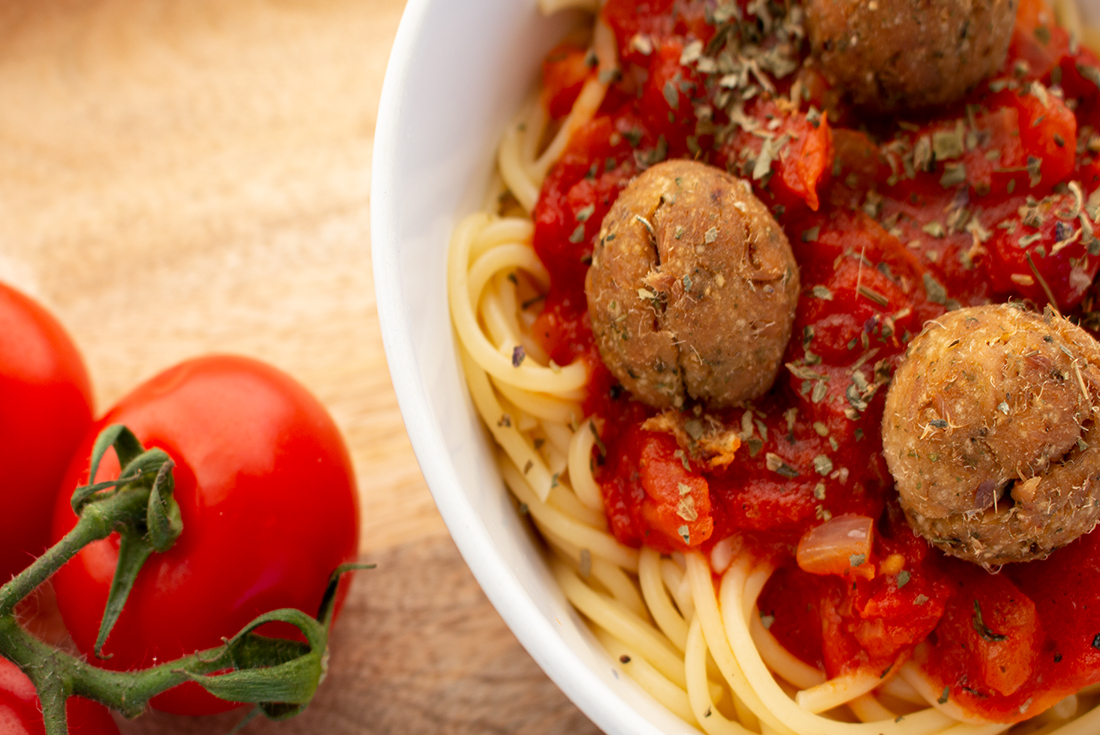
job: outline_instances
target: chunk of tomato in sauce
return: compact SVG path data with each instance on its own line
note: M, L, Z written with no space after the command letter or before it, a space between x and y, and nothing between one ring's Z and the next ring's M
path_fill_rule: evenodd
M953 593L947 604L943 618L934 635L935 645L922 652L923 666L934 678L937 685L947 688L949 697L956 699L969 709L990 714L1001 720L1019 720L1026 716L1019 706L1034 694L1034 678L1045 633L1034 602L1005 575L993 575L976 566L952 560L944 560L952 579Z
M849 630L867 656L867 661L877 668L910 655L916 645L925 640L941 619L950 590L947 580L937 566L934 553L923 539L913 534L897 504L890 503L876 534L873 558L878 572L872 580L859 580L848 590L851 600L852 619Z
M680 146L696 129L695 103L706 97L702 79L695 69L679 63L685 46L679 39L673 38L660 43L648 57L649 63L636 108L648 130L664 138L666 145Z
M1051 702L1078 689L1100 682L1100 589L1095 582L1100 576L1100 533L1093 531L1065 547L1054 552L1041 564L1034 563L1010 565L1001 571L1025 594L1032 600L1046 635L1046 640L1041 647L1037 668L1053 692Z
M925 541L913 535L896 503L890 505L876 529L873 552L865 564L873 564L877 572L871 579L809 574L793 566L783 566L768 581L757 604L772 633L784 647L805 662L833 676L869 669L882 677L908 657L939 623L950 589Z
M585 83L596 74L596 67L588 62L588 49L577 45L564 43L552 49L543 61L542 68L541 102L552 120L560 119L569 113Z
M909 249L864 212L830 209L820 214L790 219L789 234L796 259L800 264L802 295L797 308L793 333L803 342L792 340L788 350L789 359L797 359L808 351L830 364L848 367L872 347L880 358L903 351L905 333L917 334L927 319L943 314L943 305L928 301L923 268Z
M1014 71L1017 62L1024 62L1022 70L1029 79L1039 79L1045 77L1058 65L1069 50L1070 41L1068 33L1057 24L1052 8L1045 0L1020 0L1006 65L1008 71Z
M877 423L870 419L867 424L846 419L839 405L849 405L843 393L849 375L844 375L845 383L836 380L834 396L822 399L818 405L834 405L829 415L811 413L798 403L792 408L790 395L781 389L749 409L733 409L725 418L726 425L743 427L739 462L725 469L706 472L710 484L716 528L714 538L722 538L738 532L751 538L759 552L790 551L805 531L829 517L847 513L877 517L884 506L881 496L888 475L882 460L876 459Z
M642 514L648 526L658 538L650 540L650 545L682 550L700 546L711 537L714 526L711 516L711 503L708 482L704 477L691 471L689 460L670 434L647 432L642 441L638 461L640 481L646 495L642 505Z
M1077 144L1077 119L1061 98L1040 86L1033 86L1022 94L1008 89L994 96L991 101L992 107L1013 107L1018 115L1018 131L1029 168L1029 187L1044 193L1071 174L1074 170ZM1040 175L1035 177L1035 167Z
M624 61L646 65L647 47L644 40L640 45L632 42L636 37L647 39L651 44L660 42L672 37L698 39L705 44L713 37L715 28L707 22L705 4L686 0L607 0L601 12L601 16L615 34L621 57Z
M969 184L975 194L979 196L1006 196L1015 191L1024 192L1030 188L1031 180L1027 169L1029 153L1022 143L1019 110L1015 104L1004 104L1000 106L984 107L982 112L975 116L976 146L963 155L962 162L965 167Z
M671 435L643 430L637 425L631 425L622 440L615 443L606 472L598 474L613 533L621 542L634 546L644 544L665 553L699 547L710 538L714 528L708 482L692 466L690 461Z
M989 211L1000 223L991 230L992 236L986 246L988 252L986 270L995 293L1029 299L1038 304L1052 303L1059 310L1072 309L1083 300L1100 266L1100 243L1087 237L1080 228L1079 218L1072 214L1079 206L1073 193L1062 194L1054 193L1038 201L1016 196Z
M756 195L766 203L789 211L806 207L816 211L820 204L819 191L828 180L833 161L832 134L827 118L819 114L814 115L793 109L770 98L765 100L753 100L746 107L745 116L758 122L751 130L742 125L729 141L716 151L715 163L752 182Z

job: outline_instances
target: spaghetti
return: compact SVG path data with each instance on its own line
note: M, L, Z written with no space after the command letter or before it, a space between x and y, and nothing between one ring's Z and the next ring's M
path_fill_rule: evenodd
M615 34L597 15L588 57L597 60L596 72L586 77L567 116L554 123L539 99L531 99L505 133L497 157L498 175L483 209L463 220L454 232L449 252L448 281L449 303L464 370L475 407L493 437L504 482L547 543L553 573L570 603L589 621L597 638L635 681L672 712L709 735L995 735L1080 735L1100 731L1100 690L1085 688L1023 723L989 722L944 695L913 660L886 672L855 670L830 678L786 649L765 623L757 601L777 566L774 556L757 553L736 534L708 547L664 554L646 545L636 549L619 541L608 519L595 461L603 449L601 418L585 414L584 404L591 376L583 358L558 366L533 334L538 306L552 278L532 246L535 228L531 217L547 176L574 135L596 118L620 69ZM1088 42L1092 39L1068 0L1058 3L1059 19ZM982 245L981 222L967 231Z

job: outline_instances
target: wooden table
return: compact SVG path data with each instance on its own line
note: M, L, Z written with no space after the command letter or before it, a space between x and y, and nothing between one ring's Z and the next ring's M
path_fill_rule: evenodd
M370 171L374 128L385 65L404 2L392 0L1 0L0 10L0 201L0 278L38 297L68 328L86 357L101 411L139 382L183 358L213 351L244 353L266 360L296 376L327 404L349 442L361 488L363 560L378 563L378 570L361 574L335 633L330 675L308 712L288 723L251 722L245 733L581 733L597 731L536 667L493 611L445 533L405 434L385 363L376 315L369 247ZM122 725L124 733L225 733L240 714L208 720L151 715Z

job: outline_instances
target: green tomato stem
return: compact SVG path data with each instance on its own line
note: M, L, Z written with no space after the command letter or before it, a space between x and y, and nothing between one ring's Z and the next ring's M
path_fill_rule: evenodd
M206 650L141 671L119 672L98 668L40 641L20 626L12 614L0 618L0 651L25 672L35 685L42 705L47 735L63 735L67 732L65 724L65 701L70 696L76 695L98 702L128 717L140 715L154 696L189 679L188 674L208 675L224 669L229 665L226 645Z
M57 668L55 660L50 660L48 663L32 671L31 679L37 689L42 707L43 722L48 735L63 735L67 734L66 699L64 680Z
M143 515L148 502L148 491L143 492L122 492L84 508L76 525L55 545L47 550L26 569L0 588L0 617L12 614L17 604L90 543L106 538L122 523L136 514Z
M70 532L26 569L0 588L0 655L16 664L33 681L40 700L47 735L67 735L66 699L77 695L103 704L130 718L143 713L151 698L186 681L194 681L214 695L230 701L255 703L268 718L284 718L295 714L308 704L324 674L332 606L339 576L352 567L340 567L331 578L317 619L295 609L276 610L260 616L222 645L139 671L114 671L102 669L38 640L21 626L15 616L16 605L88 545L117 531L141 548L130 563L120 563L113 582L96 647L97 654L119 614L144 561L152 552L168 550L183 529L178 506L172 496L172 459L160 449L145 450L127 428L113 425L100 434L92 453L92 477L105 451L113 445L124 470L118 480L78 487L71 500L80 517ZM281 621L296 626L307 642L265 637L252 631L270 621Z

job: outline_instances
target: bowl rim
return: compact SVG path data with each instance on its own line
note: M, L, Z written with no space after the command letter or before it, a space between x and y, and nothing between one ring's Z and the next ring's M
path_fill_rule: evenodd
M414 49L436 0L409 0L400 21L384 77L376 124L371 168L370 243L377 310L385 355L405 427L422 472L452 538L483 592L525 649L562 692L600 729L613 735L658 735L663 731L615 692L563 641L493 545L484 524L464 492L454 465L446 451L444 438L430 406L410 333L411 322L403 308L404 294L399 278L387 276L398 272L397 215L398 198L392 186L397 168L397 146L387 143L398 140L405 88Z

